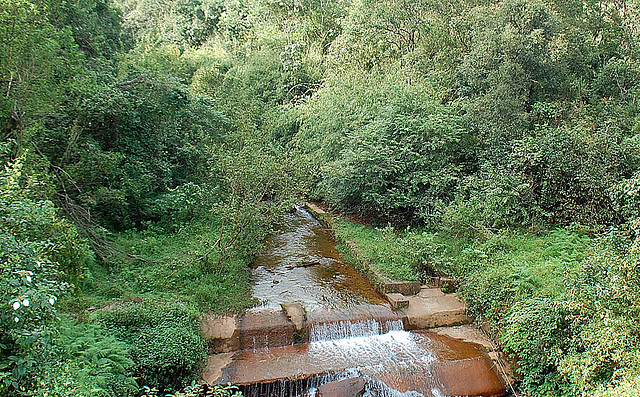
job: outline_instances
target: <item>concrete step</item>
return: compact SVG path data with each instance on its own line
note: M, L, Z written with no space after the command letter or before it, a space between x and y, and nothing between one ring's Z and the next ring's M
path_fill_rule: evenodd
M220 317L212 314L210 314L201 318L200 326L202 335L204 339L208 344L210 353L225 353L238 350L240 349L240 344L239 321L237 315Z
M399 293L387 293L389 294L384 294L394 310L405 308L409 306L409 299L405 296Z
M462 324L466 324L472 322L472 318L468 315L465 303L460 300L457 294L446 294L437 288L422 288L417 295L405 297L408 302L408 306L400 309L399 311L405 318L405 329L411 330L450 326Z
M402 294L406 296L415 295L419 293L421 289L421 285L419 282L405 281L390 281L384 283L383 288L383 293L397 293Z
M242 317L239 325L240 345L240 349L255 349L276 347L293 345L295 341L295 335L296 327L281 310L265 310L263 311L249 311Z
M320 386L317 390L316 396L321 397L362 397L365 390L366 381L361 377L354 377L328 383Z

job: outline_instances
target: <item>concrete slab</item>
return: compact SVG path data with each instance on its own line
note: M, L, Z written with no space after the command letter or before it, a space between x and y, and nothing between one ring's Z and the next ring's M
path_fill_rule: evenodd
M439 277L437 281L437 287L441 288L446 287L450 288L454 288L458 285L458 281L456 279L449 277Z
M245 314L240 321L240 344L242 349L256 349L292 345L295 340L295 327L293 323L289 321L285 314L280 310L265 310L261 311L250 311Z
M355 377L353 378L349 378L325 384L318 387L316 396L320 397L360 397L364 394L366 382L362 377Z
M434 288L430 287L432 288L421 288L420 292L419 292L418 296L422 298L434 298L443 297L447 295L438 288Z
M408 307L399 310L406 317L405 322L405 329L411 330L416 329L424 329L438 327L451 326L469 323L473 320L467 313L466 305L459 299L457 294L444 294L440 289L434 288L429 289L422 289L417 296L408 297L409 303Z
M305 205L307 208L317 214L326 214L327 212L318 206L318 205L311 202L306 202Z
M238 326L238 315L219 317L213 314L209 314L202 317L200 324L201 331L203 338L208 344L210 353L224 353L234 351L240 349L240 340Z
M433 373L445 386L446 396L475 396L496 397L505 395L505 386L495 372L491 368L491 364L486 357L476 357L463 360L451 361L440 363L434 367Z
M215 354L208 357L206 366L202 374L202 378L205 383L211 385L216 384L217 381L222 378L223 372L233 361L234 353L222 353L218 354Z
M419 282L403 281L393 281L389 282L385 282L383 288L385 293L399 293L408 296L415 295L419 293L421 289L421 285Z
M482 346L488 353L486 354L492 362L492 367L504 384L509 384L514 383L514 375L511 370L507 360L504 354L489 337L478 329L475 325L468 324L458 326L435 328L430 330L431 333L441 335L467 343L471 343Z
M430 331L440 335L444 335L448 337L466 342L473 343L483 346L487 352L492 352L498 349L497 348L491 339L483 333L476 327L470 324L465 324L456 326L435 328Z
M283 306L284 310L287 317L294 325L297 331L305 330L306 311L300 302L292 302L290 303L284 303Z
M398 293L390 293L385 295L391 306L394 310L399 310L397 309L405 308L409 306L409 299L403 295Z
M227 364L228 355L216 360L209 360L209 365L216 365L205 370L206 374L221 374L218 378L207 375L206 379L209 384L230 382L241 386L285 380L301 380L320 374L337 373L346 369L357 369L362 374L383 382L394 389L402 391L416 390L427 396L448 395L496 396L504 394L504 388L494 372L490 362L480 347L468 344L424 331L411 333L402 332L374 337L369 339L355 338L265 349L246 350L235 353L231 364ZM440 394L431 394L434 388L440 390Z

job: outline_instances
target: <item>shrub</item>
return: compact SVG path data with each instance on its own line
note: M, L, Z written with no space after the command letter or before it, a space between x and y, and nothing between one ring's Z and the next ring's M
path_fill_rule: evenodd
M136 364L137 370L144 384L157 385L162 388L172 390L180 388L193 379L201 365L201 361L204 357L204 344L199 334L192 329L185 329L176 324L167 323L156 327L145 327L131 340L132 346L132 357Z
M558 364L565 355L571 341L573 330L561 302L538 298L531 298L515 304L510 313L503 321L504 332L501 338L506 351L517 357L518 361L518 372L523 375L521 388L532 395L541 396L575 396L573 385L563 379L562 374L557 370Z
M242 393L237 387L230 384L224 385L216 385L212 386L202 385L194 382L192 385L186 387L183 391L168 395L165 397L242 397ZM143 397L158 397L159 395L157 389L148 387L145 386Z
M141 384L153 385L163 391L177 390L191 383L196 377L206 353L205 345L201 338L194 313L182 303L161 301L150 301L139 303L123 303L111 308L106 308L97 313L97 317L101 324L115 336L131 345L131 356L134 362L134 372Z
M42 351L47 349L53 334L59 298L71 287L70 281L75 279L83 272L85 264L89 261L88 248L78 237L76 229L57 215L51 201L30 199L30 189L21 185L22 179L21 167L24 156L0 171L0 330L0 394L8 395L28 388L42 363Z
M321 185L323 195L329 203L343 210L356 210L381 214L390 214L396 219L404 222L421 218L427 221L438 220L438 205L452 200L460 177L469 163L463 149L468 138L460 126L455 107L441 105L432 100L429 92L394 87L388 90L392 97L389 104L380 110L376 118L352 133L339 158L325 167L326 176Z
M129 357L128 345L112 337L103 335L102 331L96 325L76 324L66 318L60 325L61 333L52 356L53 360L47 364L47 369L38 381L34 396L53 397L134 397L138 389L135 379L130 372L134 363Z

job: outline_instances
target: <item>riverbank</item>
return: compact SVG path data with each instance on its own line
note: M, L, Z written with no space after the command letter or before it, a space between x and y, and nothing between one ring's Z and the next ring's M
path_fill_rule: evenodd
M79 290L55 303L60 305L64 325L55 342L59 344L58 357L60 364L54 370L47 372L42 383L38 385L38 392L65 395L69 392L82 396L96 394L83 390L99 387L116 396L140 395L142 386L159 389L158 395L175 392L198 380L208 349L200 331L199 320L204 313L239 313L256 303L252 300L248 257L233 255L227 261L218 262L218 253L211 247L220 235L220 222L209 217L182 223L177 229L163 229L158 226L141 231L129 231L111 234L109 248L112 254L108 263L95 263L90 266L78 284ZM93 374L77 381L75 386L65 383L78 373Z

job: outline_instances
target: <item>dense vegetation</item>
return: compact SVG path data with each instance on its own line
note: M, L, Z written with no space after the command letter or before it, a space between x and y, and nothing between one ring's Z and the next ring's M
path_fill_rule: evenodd
M241 0L0 0L0 281L0 394L10 396L127 396L175 392L196 379L205 349L197 331L197 316L205 312L236 312L252 305L247 266L274 222L299 196L320 199L342 211L378 219L384 227L378 230L344 224L341 231L370 249L373 259L395 258L381 264L392 277L417 278L425 271L450 273L463 280L460 289L475 312L490 321L506 349L517 359L523 393L533 396L632 396L640 387L640 312L640 239L640 3L635 0L416 0Z

